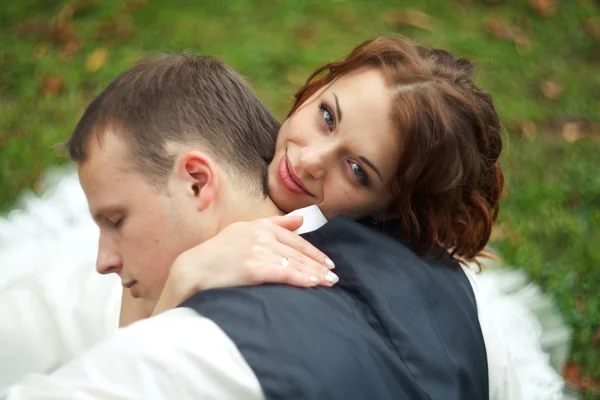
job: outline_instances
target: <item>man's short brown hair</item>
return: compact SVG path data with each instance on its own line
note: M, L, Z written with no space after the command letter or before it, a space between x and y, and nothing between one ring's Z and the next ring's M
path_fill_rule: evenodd
M168 145L199 145L222 163L227 170L231 170L253 188L259 188L266 194L266 172L273 155L279 124L266 107L252 92L241 76L221 61L208 56L172 55L165 54L145 59L119 76L88 106L67 143L68 150L72 160L79 163L87 161L89 139L110 129L124 141L130 153L133 168L144 175L149 181L159 189L163 188L173 167L175 155L167 150Z

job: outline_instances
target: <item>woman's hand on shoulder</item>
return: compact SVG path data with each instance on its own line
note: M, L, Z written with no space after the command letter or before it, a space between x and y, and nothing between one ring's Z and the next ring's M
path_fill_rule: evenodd
M257 285L267 283L279 283L300 287L331 286L338 281L338 277L330 270L334 268L333 262L322 252L293 231L302 225L302 216L278 216L269 218L231 224L214 237L201 244L186 251L179 256L171 268L167 282L153 314L159 313L178 305L200 291L215 288Z

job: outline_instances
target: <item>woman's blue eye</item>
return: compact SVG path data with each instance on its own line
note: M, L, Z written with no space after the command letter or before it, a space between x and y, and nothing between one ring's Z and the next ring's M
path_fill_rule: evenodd
M362 167L358 164L354 162L350 161L349 163L352 170L354 174L357 178L360 184L364 186L368 186L369 181L367 176L365 172Z
M333 130L335 123L335 121L333 115L329 109L324 103L320 104L319 108L322 114L323 119L327 125L330 130Z

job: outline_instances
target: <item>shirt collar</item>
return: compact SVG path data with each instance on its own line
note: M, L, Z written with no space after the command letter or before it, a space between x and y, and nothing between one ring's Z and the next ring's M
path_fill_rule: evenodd
M318 229L324 225L328 221L323 214L317 206L313 205L308 207L302 208L294 211L286 215L299 215L303 217L303 223L299 229L293 231L298 234L301 234L313 231Z

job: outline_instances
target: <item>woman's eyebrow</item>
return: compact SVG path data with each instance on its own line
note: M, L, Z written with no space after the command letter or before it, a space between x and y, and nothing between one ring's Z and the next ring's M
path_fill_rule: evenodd
M336 112L338 117L338 121L341 122L342 120L342 111L340 107L338 98L336 94L334 92L333 95L335 100L336 106Z
M359 160L360 159L374 171L379 177L382 182L384 181L380 172L375 166L375 165L371 163L368 159L362 156L359 156Z

